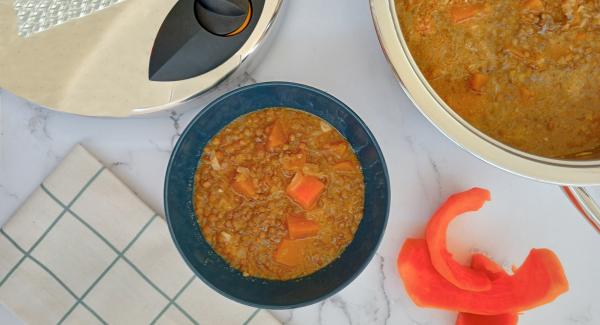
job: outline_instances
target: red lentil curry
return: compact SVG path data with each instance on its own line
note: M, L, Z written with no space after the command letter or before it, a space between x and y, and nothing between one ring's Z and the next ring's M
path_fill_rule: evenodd
M398 16L406 40L414 58L429 83L451 108L474 126L490 136L518 149L548 157L576 157L584 159L600 149L600 1L594 0L396 0Z
M308 113L286 108L269 108L242 116L225 127L205 147L195 178L194 207L203 235L216 252L232 266L247 276L279 280L286 280L308 275L322 268L337 258L352 240L362 218L364 202L364 182L359 161L346 139L328 123Z

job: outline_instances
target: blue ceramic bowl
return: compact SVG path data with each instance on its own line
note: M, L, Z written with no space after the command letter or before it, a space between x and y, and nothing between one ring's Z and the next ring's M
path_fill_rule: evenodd
M235 90L215 100L197 115L184 131L174 149L166 173L164 196L166 217L172 237L181 255L196 275L208 285L223 295L244 304L269 309L294 308L314 303L336 293L347 285L364 269L375 253L383 234L387 221L390 199L388 174L382 153L369 129L353 111L334 97L321 91L304 85L282 82L269 82L249 86ZM211 247L202 236L193 208L193 185L194 177L203 149L209 140L228 124L242 115L268 107L288 107L311 113L329 122L347 138L357 155L363 169L365 185L365 198L364 215L353 240L340 257L322 269L308 276L288 281L276 281L242 276L240 272L230 267Z

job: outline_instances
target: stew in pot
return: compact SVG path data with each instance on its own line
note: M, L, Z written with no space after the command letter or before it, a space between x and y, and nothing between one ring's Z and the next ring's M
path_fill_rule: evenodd
M509 145L527 152L548 157L585 157L600 149L600 1L590 0L396 0L396 6L402 30L413 57L431 86L455 112L481 131Z

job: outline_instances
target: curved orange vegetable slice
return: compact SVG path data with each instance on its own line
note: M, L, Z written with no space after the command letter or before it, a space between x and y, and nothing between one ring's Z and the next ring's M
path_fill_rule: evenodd
M496 315L481 315L459 312L455 325L516 325L518 321L518 314L507 313ZM508 274L496 263L485 255L478 253L474 253L471 258L471 267L474 269L483 271L491 280L495 280L501 277L508 276Z
M504 269L495 262L488 257L483 254L479 253L474 253L471 257L471 268L481 271L485 272L486 276L492 281L497 279L503 276L508 276Z
M481 315L493 315L518 312L531 309L550 302L568 290L568 283L563 271L561 263L552 251L545 249L532 249L524 262L512 276L501 277L491 282L491 287L488 291L477 292L462 290L452 284L439 274L433 266L426 241L422 239L406 239L398 257L397 264L398 270L409 296L419 307L429 307L463 312Z
M438 209L431 218L427 226L426 233L426 238L432 263L435 268L444 278L457 287L465 290L474 291L482 291L490 289L491 285L490 279L482 272L460 264L454 260L451 253L447 250L446 243L446 234L449 223L459 215L467 212L479 210L490 197L489 191L479 188L474 188L467 191L455 194L449 197Z

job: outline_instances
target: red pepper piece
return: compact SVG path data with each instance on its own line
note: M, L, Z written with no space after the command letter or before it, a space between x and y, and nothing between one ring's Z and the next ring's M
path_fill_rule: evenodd
M459 313L455 325L516 325L518 321L518 314L504 314L487 316L485 315L480 315L465 313Z
M507 313L496 315L480 315L460 312L458 315L455 325L516 325L518 321L518 314ZM474 269L484 271L492 281L502 277L510 276L499 265L485 255L478 253L474 253L471 258L471 267Z
M483 271L492 281L504 276L509 276L504 269L491 259L483 254L479 253L474 253L471 257L471 268L476 270Z
M444 278L457 287L465 290L474 291L482 291L489 290L491 286L491 282L485 273L460 264L453 258L451 253L447 250L446 241L446 234L449 223L458 216L466 212L475 211L479 210L486 201L490 200L490 195L489 191L479 188L474 188L467 191L455 194L449 197L446 202L441 205L431 218L427 226L426 233L426 238L432 263L435 268Z
M398 270L408 294L416 305L423 307L428 307L469 313L481 315L495 315L509 313L516 313L534 308L550 302L568 290L568 283L563 271L561 263L552 251L545 249L532 249L521 267L511 276L500 277L492 282L489 290L480 292L466 291L455 286L438 273L432 263L426 241L422 239L406 239L398 257L397 264Z

